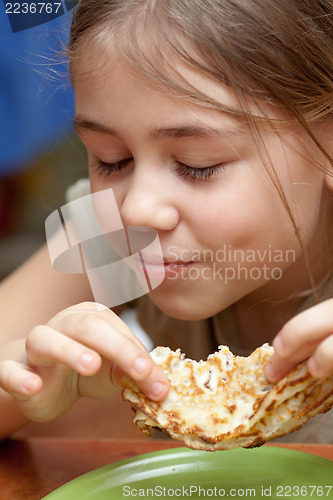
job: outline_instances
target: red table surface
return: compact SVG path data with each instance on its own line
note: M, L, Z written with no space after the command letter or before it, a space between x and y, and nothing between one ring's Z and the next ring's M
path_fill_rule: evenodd
M134 439L129 440L119 439L106 439L90 440L76 439L33 438L29 439L10 439L3 441L0 445L0 500L39 500L44 496L58 488L67 482L104 465L141 454L176 447L183 444L168 440ZM299 444L284 444L280 446L310 453L333 460L333 445Z

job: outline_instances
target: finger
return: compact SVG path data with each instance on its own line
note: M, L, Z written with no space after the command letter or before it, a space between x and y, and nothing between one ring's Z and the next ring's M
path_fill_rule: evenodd
M149 398L155 401L159 401L163 400L166 396L168 392L169 388L169 383L163 372L163 376L161 380L159 376L160 374L160 368L153 362L153 372L156 369L156 375L153 373L151 373L151 375L155 381L152 384L149 379L145 379L141 381L137 381L137 385ZM111 375L113 383L120 388L121 386L122 380L124 377L125 373L120 367L115 364L112 371Z
M111 311L106 310L96 313L93 309L89 309L90 313L86 314L86 305L82 310L82 305L75 308L75 314L64 314L58 317L58 322L57 327L65 334L82 344L99 353L105 358L115 362L122 371L127 374L137 382L139 386L151 399L159 400L165 396L168 390L168 381L166 376L162 370L153 362L148 352L138 339L134 335L124 322Z
M50 366L56 363L61 363L76 371L81 374L88 376L97 372L101 365L101 358L99 354L90 349L69 337L55 330L48 326L36 326L30 333L26 342L26 350L28 358L28 362L33 365L44 366Z
M128 374L149 397L154 400L159 400L166 395L168 388L168 381L166 376L162 370L153 361L148 352L144 347L133 335L130 331L120 334L104 317L98 316L99 317L88 316L83 321L81 333L73 333L74 336L79 335L80 342L84 339L84 341L104 357L115 362L117 369L114 365L113 369ZM98 331L98 336L94 333Z
M67 325L69 332L76 328L76 324L80 321L80 317L84 319L87 315L98 316L102 317L121 333L129 338L140 347L144 348L141 342L137 339L133 333L120 317L107 307L101 304L93 302L82 302L84 303L77 304L66 309L57 314L48 324L50 326L58 330L58 329L62 330L62 325ZM73 328L69 325L73 322Z
M333 331L333 299L330 299L307 310L302 312L293 318L284 326L276 337L273 343L274 349L281 358L286 358L295 355L297 358L297 353L304 345L308 343L313 345L332 333Z
M327 377L333 374L333 335L331 335L321 342L314 353L310 358L308 362L308 367L311 374L318 379Z
M280 357L275 350L268 363L266 367L266 375L269 380L274 383L278 381L285 376L294 368L301 362L310 357L316 348L320 341L318 341L309 343L302 347L291 356L288 358ZM275 341L273 341L273 345L275 349Z
M31 396L40 392L43 385L42 381L38 375L34 373L26 367L14 361L8 361L10 360L0 363L0 387L8 393L21 400L21 396Z
M333 327L333 301L330 299L297 315L285 325L273 341L274 353L270 360L266 368L266 374L270 381L275 382L279 380L283 377L300 362L311 356L323 339L332 333Z

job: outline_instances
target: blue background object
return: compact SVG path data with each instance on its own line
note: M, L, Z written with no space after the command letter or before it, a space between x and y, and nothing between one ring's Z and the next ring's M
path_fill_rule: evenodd
M74 100L73 91L69 80L65 53L72 14L64 9L64 15L35 27L14 32L4 9L0 13L0 176L12 175L27 168L46 151L72 130L72 124L74 113ZM77 2L71 2L72 6Z

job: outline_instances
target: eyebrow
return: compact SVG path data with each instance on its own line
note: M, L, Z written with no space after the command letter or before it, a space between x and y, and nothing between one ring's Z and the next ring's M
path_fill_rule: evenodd
M232 137L238 137L244 135L246 132L245 128L240 126L238 128L222 129L214 128L209 126L205 127L195 126L176 126L178 127L160 128L155 128L149 132L148 137L154 139L173 138L177 139L189 137L194 137L200 139L209 139L218 136L226 139ZM74 126L78 133L80 129L85 129L109 135L114 137L118 137L117 133L114 129L107 127L102 124L96 123L79 116L74 118Z

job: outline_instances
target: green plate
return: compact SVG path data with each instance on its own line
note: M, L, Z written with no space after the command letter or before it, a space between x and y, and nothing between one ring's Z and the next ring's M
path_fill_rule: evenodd
M333 498L333 461L302 452L266 446L261 448L247 450L239 448L228 451L206 452L180 448L145 454L105 466L82 476L66 484L44 498L50 500L108 500L158 497L167 498L175 497L196 499L229 497L236 498L313 498Z

